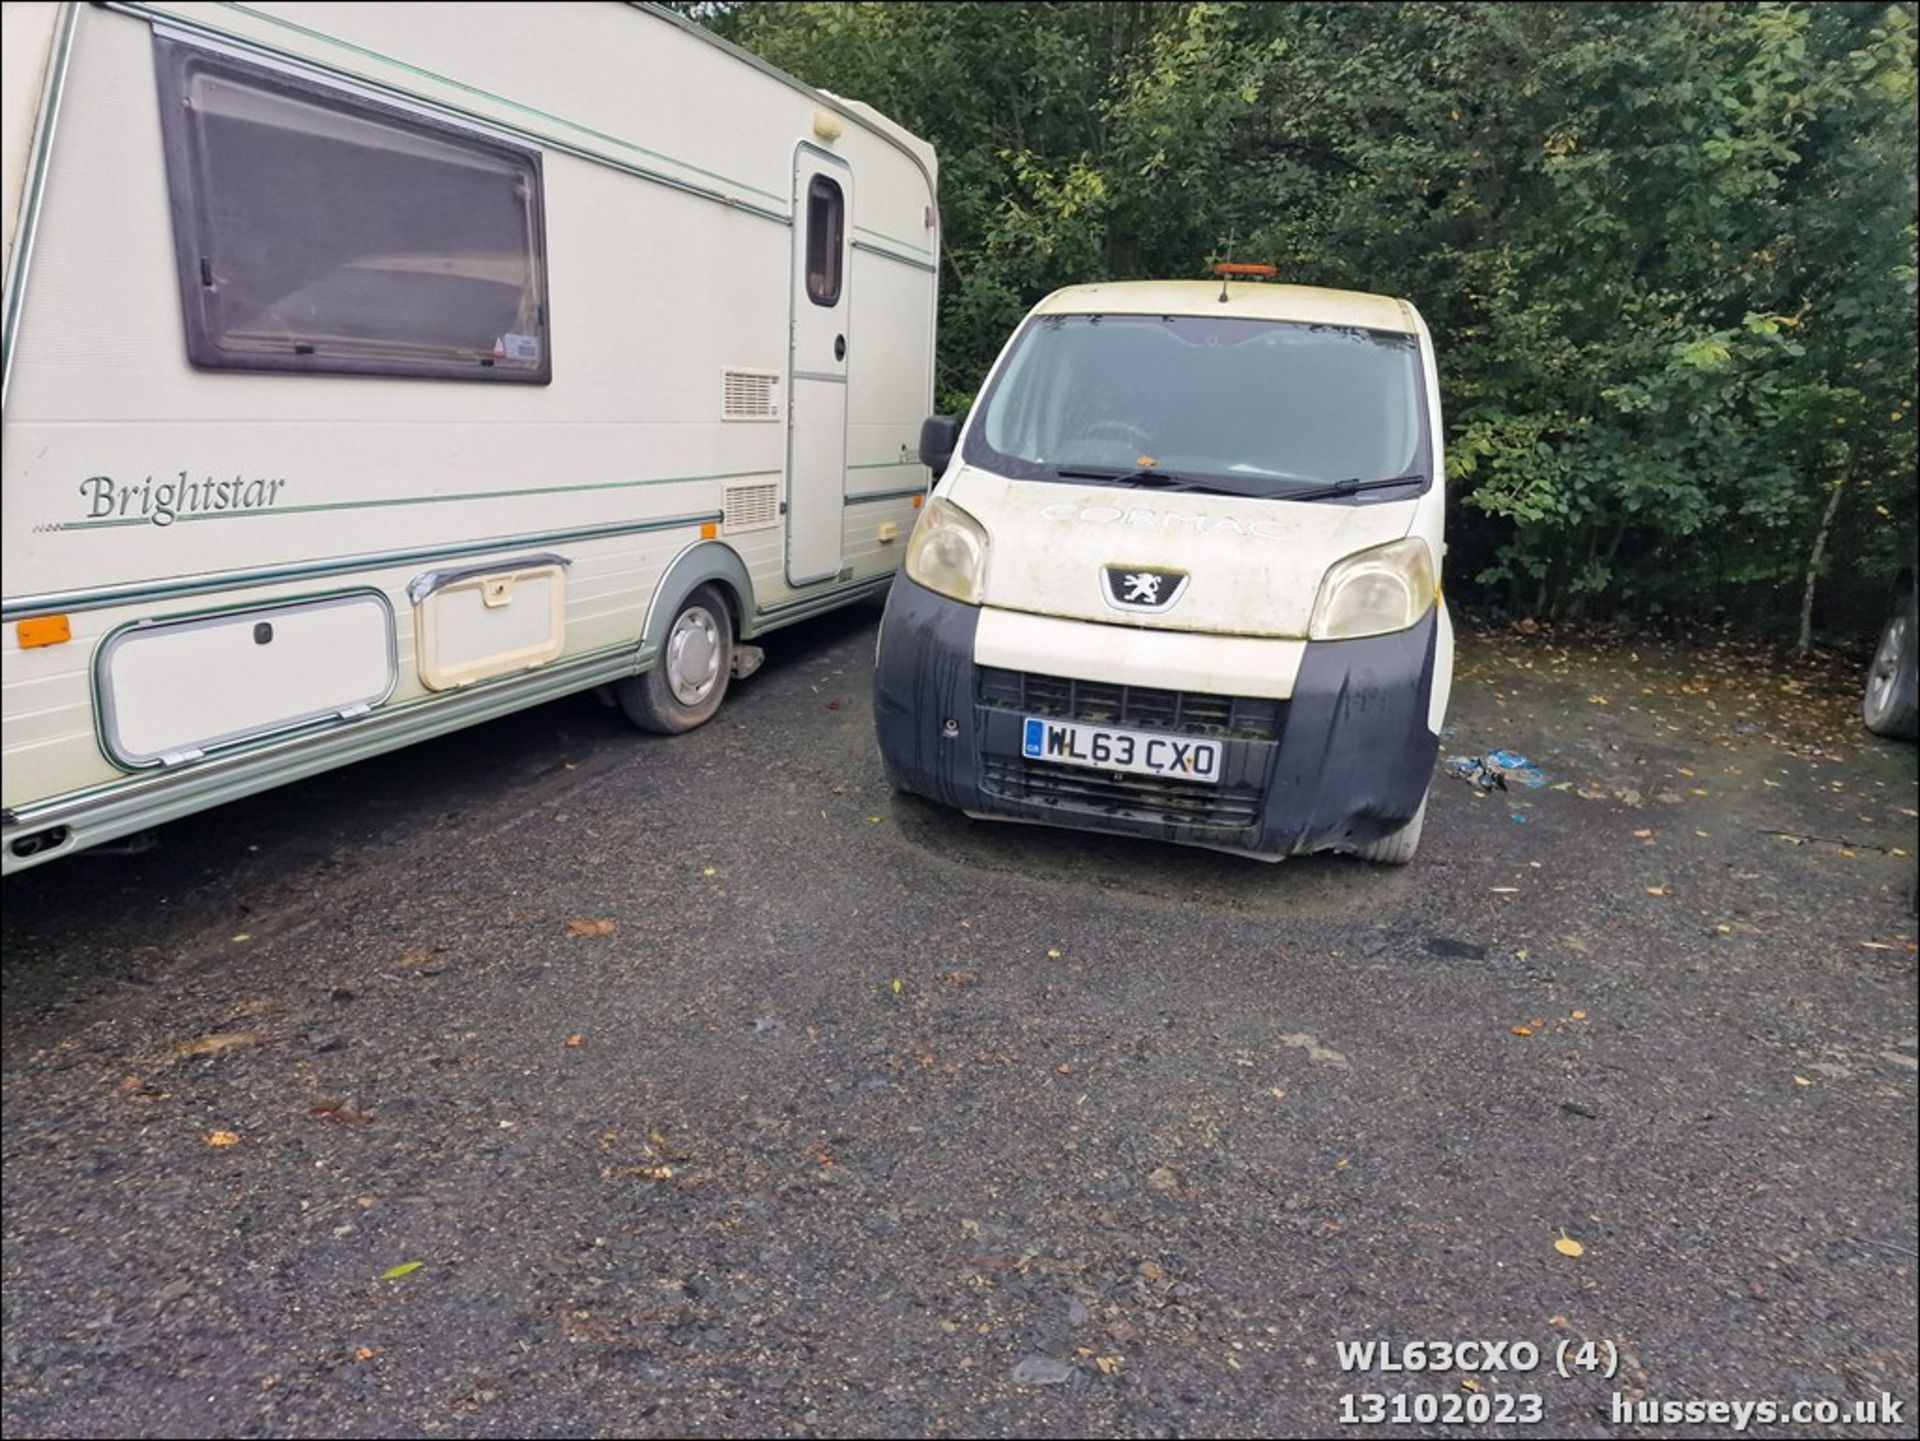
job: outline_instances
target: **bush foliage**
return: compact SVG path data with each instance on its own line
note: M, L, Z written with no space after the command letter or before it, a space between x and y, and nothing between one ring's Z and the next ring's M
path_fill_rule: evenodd
M1915 506L1916 151L1915 10L1913 4L997 3L754 3L680 7L809 83L869 102L933 142L942 157L942 406L961 409L1026 307L1058 285L1108 278L1194 276L1219 259L1277 261L1284 280L1402 294L1428 318L1441 359L1453 503L1449 584L1520 613L1729 613L1753 625L1790 627L1817 530L1831 512L1822 618L1843 630L1874 624L1912 543Z

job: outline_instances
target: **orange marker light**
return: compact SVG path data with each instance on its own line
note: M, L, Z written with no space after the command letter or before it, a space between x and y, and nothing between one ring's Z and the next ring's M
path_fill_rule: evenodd
M1222 277L1241 276L1272 277L1278 274L1278 265L1265 263L1220 262L1211 267L1213 273Z
M48 646L68 642L71 638L70 618L63 613L20 621L16 626L18 642L22 649Z
M703 523L700 529L701 538L708 540L715 539L718 534L718 526L714 523Z
M925 495L915 495L912 501L913 507L917 510L923 507L925 502Z

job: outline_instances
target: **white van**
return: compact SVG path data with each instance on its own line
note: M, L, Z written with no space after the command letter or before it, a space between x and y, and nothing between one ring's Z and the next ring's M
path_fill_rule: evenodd
M0 692L4 698L4 871L10 871L280 783L577 690L608 686L638 725L680 731L711 716L758 636L887 587L927 486L914 446L931 401L939 223L932 149L863 105L814 91L668 10L619 4L7 4L4 8L5 367Z
M1403 864L1417 848L1452 673L1452 631L1439 589L1444 503L1441 418L1431 337L1407 302L1369 294L1225 281L1094 284L1060 291L1037 306L998 359L963 429L944 416L928 420L919 449L941 478L909 542L905 573L890 593L878 646L875 699L880 748L893 784L979 816L1119 832L1272 857L1327 849Z

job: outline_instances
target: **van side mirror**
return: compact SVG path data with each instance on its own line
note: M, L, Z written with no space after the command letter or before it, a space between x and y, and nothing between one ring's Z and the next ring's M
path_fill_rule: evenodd
M960 429L960 419L947 415L933 415L924 420L920 431L919 454L922 462L936 478L944 473L957 446Z

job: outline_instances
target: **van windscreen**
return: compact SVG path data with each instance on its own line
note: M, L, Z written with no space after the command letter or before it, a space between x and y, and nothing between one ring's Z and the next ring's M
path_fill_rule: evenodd
M1154 470L1238 494L1282 497L1305 486L1432 473L1427 461L1422 376L1415 337L1350 328L1244 318L1079 314L1039 316L1030 321L980 403L982 414L968 432L968 461L1017 478L1055 479L1062 469Z

